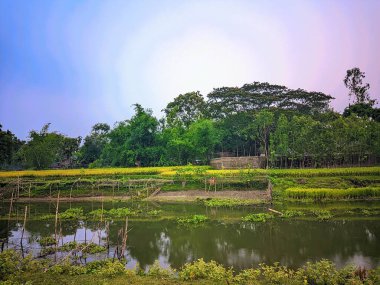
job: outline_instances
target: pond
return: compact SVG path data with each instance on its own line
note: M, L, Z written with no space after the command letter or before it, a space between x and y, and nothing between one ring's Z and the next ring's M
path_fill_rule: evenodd
M138 204L108 203L82 202L84 203L60 203L60 212L70 208L82 208L85 213L101 208L108 209L120 207L128 207L136 209L142 214L155 209L160 209L160 216L148 218L130 217L128 224L128 235L126 252L127 268L133 268L138 264L145 269L158 260L162 267L180 268L183 264L203 257L206 261L214 260L226 266L233 266L237 271L264 263L279 262L290 267L298 267L309 261L317 261L323 258L332 260L339 268L349 264L371 268L380 266L380 217L376 215L366 216L352 215L348 217L337 212L332 219L325 221L305 218L291 219L276 218L264 223L252 223L242 222L240 218L249 213L268 211L263 206L234 208L209 208L199 204L158 204L142 203ZM24 215L24 207L28 205L27 218L22 246L23 250L38 256L43 248L38 242L41 237L54 236L55 230L55 218L39 219L43 215L55 213L55 205L51 203L15 203L11 220L7 219L9 204L4 202L0 205L0 237L3 241L3 247L20 249ZM105 252L87 255L79 261L83 262L114 256L116 246L121 243L117 233L126 224L124 219L110 220L108 233L100 220L62 220L60 224L62 238L60 244L72 241L92 243L104 245L109 241L109 246ZM342 209L339 211L352 213L355 209L379 209L379 202L329 204L318 206L321 208ZM211 218L207 223L195 227L179 225L176 221L176 217L192 215L203 214ZM306 208L299 205L281 205L276 208L282 210L289 208Z

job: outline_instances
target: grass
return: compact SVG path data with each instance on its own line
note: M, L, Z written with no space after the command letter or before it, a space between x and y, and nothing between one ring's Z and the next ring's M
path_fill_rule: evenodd
M210 207L234 207L251 205L260 203L261 201L256 200L252 200L232 199L225 199L211 198L213 199L209 199L203 200L204 205Z

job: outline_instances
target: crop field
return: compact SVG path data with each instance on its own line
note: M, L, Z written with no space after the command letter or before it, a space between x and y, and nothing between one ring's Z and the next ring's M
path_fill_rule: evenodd
M10 196L13 188L17 188L18 197L50 197L55 196L59 190L63 197L136 195L142 198L149 195L159 188L164 191L203 190L208 191L237 190L241 191L248 190L267 190L269 180L273 186L273 197L278 200L284 199L301 200L372 199L380 197L380 167L327 168L315 169L253 169L215 170L207 166L188 166L116 168L76 169L10 171L0 171L0 194L3 193L3 197Z
M4 171L0 171L0 178L15 177L47 177L52 176L56 177L65 176L92 176L127 175L157 175L166 177L170 177L178 175L196 175L219 176L237 176L244 175L261 176L268 175L274 177L320 177L343 176L380 176L380 167L362 167L340 168L301 169L243 169L221 170L216 170L212 169L208 166L171 166L167 167L145 167L123 168L105 168L83 169L67 169L45 170Z

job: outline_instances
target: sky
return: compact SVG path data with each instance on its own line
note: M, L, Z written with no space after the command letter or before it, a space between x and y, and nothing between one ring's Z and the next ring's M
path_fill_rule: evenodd
M256 81L285 85L290 88L300 88L310 91L320 91L335 97L332 106L336 111L342 112L349 102L343 79L348 69L358 66L366 75L365 82L371 83L370 96L380 101L380 1L376 0L291 0L287 1L199 0L134 0L83 1L79 0L33 0L0 0L0 123L4 129L9 129L20 138L26 139L30 130L40 130L44 124L51 123L51 129L73 137L87 135L95 123L104 122L110 124L130 118L134 114L132 104L139 103L145 108L151 108L157 118L164 116L161 110L178 95L195 90L206 96L214 88L226 86L239 86Z

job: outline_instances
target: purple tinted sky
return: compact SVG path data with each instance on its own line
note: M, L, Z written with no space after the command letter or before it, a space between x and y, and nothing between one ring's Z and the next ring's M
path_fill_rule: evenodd
M0 5L0 122L5 129L10 129L22 138L26 138L30 129L38 130L47 122L52 123L52 129L71 136L86 135L96 122L106 122L110 124L129 118L133 112L131 105L137 103L152 109L157 117L161 116L160 110L180 93L197 90L206 95L213 87L236 86L255 81L261 81L285 85L289 87L325 92L337 98L331 105L340 112L348 105L347 91L342 81L347 69L357 67L366 72L366 81L371 84L371 98L380 99L380 16L380 0L258 1L189 0L185 1L125 1L37 0L33 1L1 0Z

